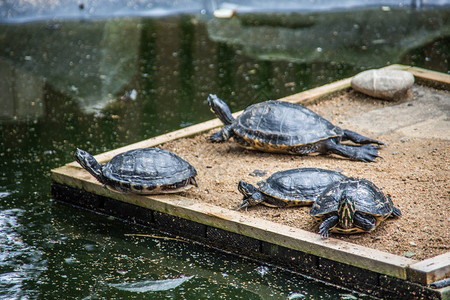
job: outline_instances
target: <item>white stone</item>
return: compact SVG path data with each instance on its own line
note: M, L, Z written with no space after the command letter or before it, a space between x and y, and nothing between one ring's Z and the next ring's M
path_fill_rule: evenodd
M406 71L396 70L368 70L355 75L351 81L351 87L357 91L373 97L388 100L397 100L405 96L408 90L414 83L414 76L410 73Z
M234 16L236 12L234 9L222 8L218 9L216 9L213 14L216 18L230 18Z

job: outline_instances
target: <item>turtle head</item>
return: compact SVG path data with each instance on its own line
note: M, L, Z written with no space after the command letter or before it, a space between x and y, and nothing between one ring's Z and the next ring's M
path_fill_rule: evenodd
M212 112L226 125L231 125L234 121L235 120L232 115L230 110L226 103L217 97L216 95L210 94L208 97L208 103Z
M342 197L338 204L338 206L339 226L344 229L349 229L353 227L354 227L354 217L356 209L354 199L345 193L343 193Z
M241 210L240 209L249 207L254 206L262 202L262 197L261 192L260 192L252 185L243 181L240 181L238 185L238 189L243 195L243 202L240 207L237 208L237 210Z
M92 175L99 181L102 183L104 183L102 172L102 168L101 166L95 159L92 155L85 151L80 149L77 149L74 154L76 161L86 170Z

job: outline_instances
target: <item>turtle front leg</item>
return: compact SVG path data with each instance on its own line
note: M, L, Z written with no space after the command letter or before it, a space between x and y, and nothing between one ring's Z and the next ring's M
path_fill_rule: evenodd
M228 126L224 126L220 131L213 134L209 137L209 139L211 142L220 143L229 140L232 135L232 129L230 125L226 125Z
M376 144L386 146L386 144L380 141L363 136L355 132L348 130L344 130L344 134L342 138L342 140L349 140L355 143L362 144Z
M377 157L379 157L378 152L378 147L371 145L366 145L358 147L359 146L344 146L338 143L334 140L328 140L324 142L325 153L326 152L334 153L351 159L366 162L374 162Z
M355 226L356 226L367 232L371 231L371 230L375 229L376 225L376 219L372 216L364 215L357 213L355 213L354 218L354 222Z
M339 218L337 215L332 215L323 221L319 228L319 233L323 238L327 238L329 235L329 233L330 229L334 227L338 224Z

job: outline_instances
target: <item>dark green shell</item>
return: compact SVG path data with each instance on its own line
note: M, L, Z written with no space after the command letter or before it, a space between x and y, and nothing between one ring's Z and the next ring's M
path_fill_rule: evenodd
M267 101L247 107L244 111L236 120L232 125L233 131L256 148L267 147L267 145L273 145L273 150L310 144L335 137L339 137L343 135L343 130L305 107L295 104L279 101ZM258 147L258 143L265 146Z
M329 185L347 178L346 176L340 173L329 170L314 168L300 168L277 172L264 181L258 182L260 192L285 202L296 202L297 205L303 205L310 204L315 201L316 197L322 193Z
M165 190L176 189L188 185L197 174L195 168L181 158L170 151L154 148L146 148L133 150L120 154L112 158L111 161L102 166L102 173L106 181L107 185L124 192L149 193L153 193L160 189L167 189Z
M384 195L382 191L371 182L365 179L356 179L350 178L337 183L336 183L328 187L320 196L313 205L310 212L311 215L319 219L328 214L333 213L337 213L339 201L342 199L343 194L354 199L355 203L356 211L365 214L374 216L379 222L390 216L394 208L392 201L388 196Z

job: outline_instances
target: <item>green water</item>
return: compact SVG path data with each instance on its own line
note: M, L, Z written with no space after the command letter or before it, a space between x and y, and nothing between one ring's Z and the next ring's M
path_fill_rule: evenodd
M53 202L50 193L50 170L73 160L73 151L79 147L96 154L213 118L205 102L208 93L216 93L230 104L233 112L256 102L285 96L354 75L362 70L397 63L412 64L448 73L449 34L449 13L427 14L420 25L399 29L401 38L392 38L396 33L391 26L372 29L357 16L339 15L343 26L334 28L312 26L322 22L320 16L310 16L307 21L274 17L276 19L243 17L228 21L207 20L202 17L185 16L162 19L128 19L70 22L27 23L18 25L0 25L0 240L0 298L74 298L97 299L127 298L166 299L332 299L362 297L356 294L269 266L223 253L195 244L155 237L138 237L128 235L139 233L161 235L154 232ZM308 41L301 48L292 37L300 37L303 28L309 28L309 32L344 36L340 43ZM366 35L343 35L350 28L365 29ZM131 283L141 283L138 288Z

